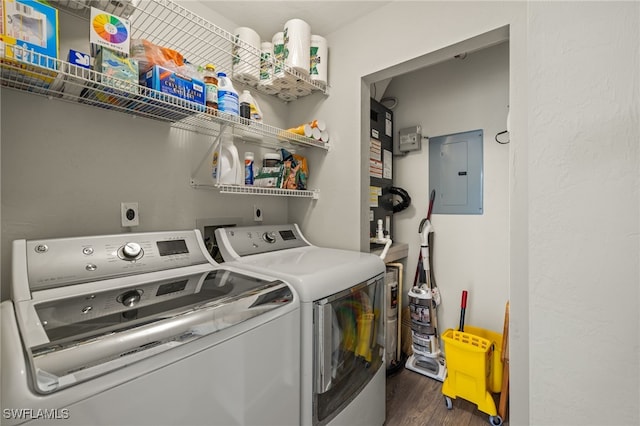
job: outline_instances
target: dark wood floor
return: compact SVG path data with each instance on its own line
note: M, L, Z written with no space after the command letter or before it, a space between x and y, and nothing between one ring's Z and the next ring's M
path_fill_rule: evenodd
M421 426L432 425L437 426L441 425L464 426L486 426L490 424L488 415L478 410L475 404L460 398L454 399L452 411L447 409L441 390L442 383L404 368L387 378L386 387L386 426ZM506 420L503 425L509 426Z

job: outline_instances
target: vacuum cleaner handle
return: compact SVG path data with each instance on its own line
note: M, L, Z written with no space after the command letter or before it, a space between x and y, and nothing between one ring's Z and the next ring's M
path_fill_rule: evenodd
M427 220L430 220L431 215L435 198L435 189L432 189L431 193L430 194L430 198L427 216Z
M430 219L432 211L435 198L435 189L431 190L429 202L428 211L426 218L421 221L419 228L419 234L422 234L424 224ZM415 273L413 286L415 287L421 274L421 265L423 260L421 251L419 251L419 256L416 268L416 273ZM427 241L425 245L428 243L428 235L427 237Z
M424 230L424 227L428 220L427 218L423 218L419 226L419 234L422 234Z

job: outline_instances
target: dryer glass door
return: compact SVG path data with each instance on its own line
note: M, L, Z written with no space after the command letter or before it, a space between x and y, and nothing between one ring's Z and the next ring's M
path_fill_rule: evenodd
M351 402L368 383L382 365L385 339L384 316L384 283L383 274L344 291L316 302L314 306L314 322L316 326L314 340L314 377L315 381L314 398L314 424L325 424Z

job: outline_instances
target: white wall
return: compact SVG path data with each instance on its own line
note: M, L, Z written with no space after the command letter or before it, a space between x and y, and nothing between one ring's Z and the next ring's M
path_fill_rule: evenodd
M620 425L639 424L640 378L639 259L639 159L640 75L639 55L640 2L540 3L532 2L529 7L528 55L529 117L529 279L531 375L531 419L533 424ZM512 283L513 292L520 283Z
M480 129L484 131L483 156L483 215L455 215L433 214L431 219L434 229L434 244L432 252L436 282L443 298L438 314L440 329L456 328L459 322L461 290L468 290L469 294L465 323L502 333L505 304L509 297L509 221L509 145L500 145L494 139L496 133L506 129L509 80L508 42L467 54L466 59L454 59L394 78L383 95L398 98L398 106L393 110L396 135L399 129L421 124L423 135L432 137L465 131ZM394 241L409 243L405 289L412 285L420 247L419 223L426 215L429 202L429 142L424 139L421 150L394 157L394 185L407 189L413 200L409 209L394 215Z

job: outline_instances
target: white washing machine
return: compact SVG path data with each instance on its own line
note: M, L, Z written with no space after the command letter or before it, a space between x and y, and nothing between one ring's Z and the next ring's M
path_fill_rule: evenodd
M384 318L385 296L384 281L385 265L379 257L372 254L313 246L305 239L296 224L221 228L216 230L216 239L226 265L241 268L246 271L265 273L275 276L291 284L300 296L302 324L301 335L301 425L382 425L385 420L385 382L384 353L385 335Z
M199 231L192 230L28 241L20 240L13 242L12 299L1 303L1 412L3 425L29 424L122 425L294 425L299 424L300 360L300 299L288 284L266 274L217 265L208 255Z

